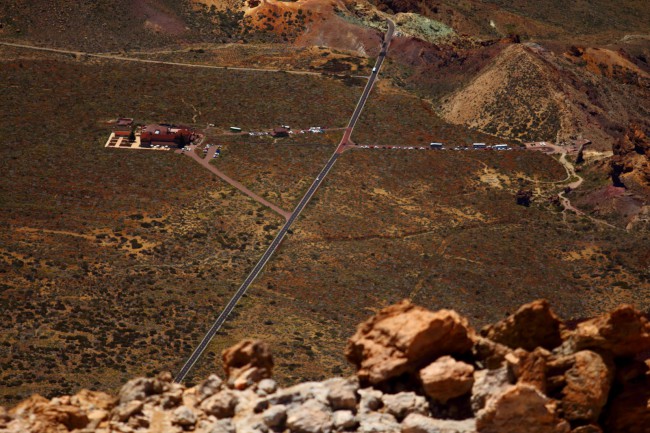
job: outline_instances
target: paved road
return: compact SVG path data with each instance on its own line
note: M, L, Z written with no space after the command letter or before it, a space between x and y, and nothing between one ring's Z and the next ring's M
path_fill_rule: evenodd
M221 327L238 302L244 295L251 284L255 280L279 246L294 222L299 216L336 162L349 139L355 125L361 113L373 87L387 52L394 30L394 24L388 19L388 30L382 44L381 53L377 60L372 73L354 111L343 137L337 148L326 164L320 172L293 212L288 220L276 236L268 248L232 298L228 303L199 344L178 373L175 379L177 383L182 382Z

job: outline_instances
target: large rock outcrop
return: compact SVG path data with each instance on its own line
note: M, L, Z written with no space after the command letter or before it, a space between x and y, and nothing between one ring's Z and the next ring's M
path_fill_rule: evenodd
M467 320L453 311L443 310L432 312L406 301L383 309L375 316L360 325L350 340L346 349L346 358L358 368L358 377L362 383L376 385L406 373L414 373L421 367L430 363L440 356L467 353L472 348L474 331L469 326Z
M624 305L617 308L612 312L578 324L577 328L569 334L567 343L572 350L590 349L609 352L615 357L631 357L638 353L650 350L650 321L630 305Z
M557 333L565 327L543 301L523 306L515 315L494 326L482 337L476 337L464 318L448 310L432 312L405 302L383 310L360 326L348 347L348 355L358 368L358 376L303 383L281 389L270 376L273 363L268 345L249 339L223 352L224 370L229 374L225 381L213 374L192 389L173 382L171 373L128 381L116 397L84 389L75 395L47 399L36 395L8 410L0 407L0 433L181 433L189 430L198 433L350 433L645 433L650 422L650 360L641 361L648 337L648 321L631 307L622 306L611 313L579 324L575 330ZM385 384L393 381L399 384L399 390Z
M243 389L272 375L273 362L269 346L264 342L257 340L244 340L236 345L224 351L222 355L225 372L228 376L229 383L238 389Z
M511 316L493 325L485 327L481 332L484 336L493 341L509 347L513 349L520 348L531 351L537 347L541 347L550 350L562 344L561 333L562 322L551 310L549 303L543 299L522 306Z

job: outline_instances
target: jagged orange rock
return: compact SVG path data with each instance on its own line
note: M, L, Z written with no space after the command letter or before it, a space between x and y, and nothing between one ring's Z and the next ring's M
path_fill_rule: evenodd
M600 355L591 351L581 351L573 354L573 364L570 369L566 371L565 376L566 385L562 391L562 399L561 404L565 418L571 421L597 421L602 409L607 401L613 375L611 365Z
M222 357L224 369L228 377L228 384L237 389L243 389L266 378L270 378L272 374L273 364L272 356L268 344L258 340L246 339L227 349L222 352Z
M650 350L650 323L641 313L629 305L621 305L612 312L578 324L577 328L570 334L568 343L572 351L586 349L605 350L610 352L616 357L629 357L645 351Z
M488 326L482 329L482 335L495 342L509 347L513 349L522 348L528 351L532 351L537 347L542 347L550 350L562 344L561 331L563 326L562 322L552 311L549 304L546 300L536 300L521 307L511 316L493 325Z
M509 369L516 379L518 383L525 383L533 386L544 394L546 390L547 360L551 354L545 349L537 347L533 352L528 352L523 349L518 349L508 354L505 358Z
M404 301L381 310L378 314L359 325L355 334L350 339L346 348L346 358L357 367L357 374L362 384L378 384L407 372L412 373L441 356L466 353L472 348L474 332L465 318L450 310L441 310L433 312L412 304L408 301Z
M21 417L23 422L19 424L16 430L34 433L48 433L72 431L72 430L85 428L89 423L89 419L85 411L74 405L68 404L70 397L67 397L59 403L53 403L39 395L35 394L9 411L9 415L20 419Z
M479 412L476 423L478 433L570 433L569 423L559 418L555 407L550 400L535 388L526 384L516 384L500 394L494 396L488 400L485 408Z

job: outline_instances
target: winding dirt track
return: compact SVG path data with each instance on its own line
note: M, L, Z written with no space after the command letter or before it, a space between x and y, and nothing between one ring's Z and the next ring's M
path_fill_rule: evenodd
M566 159L567 151L563 147L551 144L546 144L554 150L554 153L560 153L559 163L564 167L567 173L567 181L575 177L576 180L567 184L566 187L570 188L571 191L581 186L584 181L584 179L577 173L573 164ZM566 219L566 210L573 211L576 215L587 218L594 223L604 225L608 227L620 230L620 227L615 226L605 221L592 217L576 207L571 203L570 199L565 196L565 190L557 194L564 208L563 213L564 218ZM559 183L563 183L566 181L561 181Z

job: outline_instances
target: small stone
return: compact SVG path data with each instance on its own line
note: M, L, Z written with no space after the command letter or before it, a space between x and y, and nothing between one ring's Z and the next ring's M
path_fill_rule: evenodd
M239 390L244 390L254 385L265 378L268 374L266 371L258 367L252 367L245 370L241 370L235 378L230 378L228 384L233 388Z
M401 426L391 414L383 413L371 412L359 418L359 426L357 429L357 433L396 433L401 431Z
M242 416L238 416L233 419L234 424L236 432L257 433L267 433L269 429L264 422L261 415L252 413L248 413Z
M430 397L435 400L445 403L449 400L466 394L471 390L474 382L474 369L471 365L456 360L449 356L443 356L420 371L419 375L423 385L425 393Z
M156 379L150 378L137 378L126 383L121 389L119 395L119 403L122 404L127 403L133 400L143 400L148 396L162 393L163 389L162 383Z
M84 428L88 425L89 421L87 414L78 407L67 404L54 405L50 404L35 411L39 418L45 421L45 423L56 424L63 426L68 430L72 430ZM60 402L67 403L70 401L69 396L60 400Z
M309 400L303 404L289 410L287 414L287 418L286 425L292 433L329 433L332 429L332 415L326 405L314 400Z
M173 383L174 384L170 384L170 389L161 395L159 401L161 406L166 409L172 408L178 406L182 401L184 388L181 385Z
M357 403L357 398L358 382L355 380L351 380L340 378L335 378L333 379L327 380L322 384L328 389L328 401L333 410L349 409L352 410L356 409Z
M171 372L167 371L162 371L164 372L160 372L157 376L157 379L162 382L168 383L172 383L173 379L173 376Z
M348 410L338 410L333 413L332 418L333 422L333 426L335 430L351 430L355 428L358 424L352 411Z
M510 387L509 377L507 367L503 366L502 368L491 370L479 370L474 372L474 384L472 388L471 404L473 412L476 413L485 406L486 402L491 396L499 394Z
M180 406L172 412L172 423L180 426L185 427L193 426L196 424L197 418L196 414L192 410L186 406Z
M212 374L197 387L197 396L200 402L213 395L220 390L223 382L216 374Z
M532 352L528 352L523 349L517 349L506 356L507 365L509 370L516 379L518 383L525 383L534 386L543 393L547 393L547 360L551 354L545 349L538 347Z
M213 415L219 419L231 417L234 415L236 407L239 401L237 393L231 390L227 389L219 392L203 401L200 406L203 411L209 415Z
M511 352L510 348L504 345L500 344L481 336L477 336L472 350L476 363L480 368L495 369L499 368L503 363L506 355Z
M493 395L487 402L485 408L479 412L476 420L477 432L482 433L570 433L570 427L568 423L558 417L550 401L534 387L524 384L516 384L500 394Z
M278 428L282 426L286 420L287 416L287 407L283 405L275 405L277 406L272 406L268 409L262 414L262 418L265 424L269 427L274 428Z
M237 433L231 419L222 419L208 425L204 429L196 433Z
M382 399L383 394L381 391L370 388L363 389L359 389L358 393L360 394L359 411L361 414L375 411L382 407L383 404Z
M138 413L140 413L144 405L143 401L137 400L132 400L124 404L121 404L114 409L112 413L112 418L118 421L123 422L128 420L132 416Z
M81 389L78 393L71 397L70 402L73 405L89 410L98 409L109 410L113 408L118 400L115 397L103 392L96 391L92 391L85 389Z
M413 413L407 416L402 423L402 433L476 433L476 422L474 419L458 420L444 420L431 418L420 414Z
M277 388L277 384L275 380L267 378L260 381L258 385L257 389L267 395L276 392Z
M428 413L428 405L425 398L417 395L413 392L402 392L395 394L383 394L382 399L386 412L394 416L397 420L401 420L411 413L426 414Z

